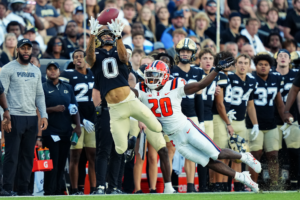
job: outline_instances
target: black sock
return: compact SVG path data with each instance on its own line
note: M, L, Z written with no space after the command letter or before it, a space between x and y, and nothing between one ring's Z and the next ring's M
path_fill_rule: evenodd
M234 191L241 191L241 184L238 182L234 182Z
M199 183L199 191L203 191L207 186L207 172L208 172L207 168L202 166L203 165L198 164L197 166L197 170Z
M93 193L91 192L96 191L96 187L90 187L90 193Z
M74 189L72 187L72 194L73 194L78 192L78 188Z
M194 184L192 183L187 183L187 192L194 192L195 190Z
M214 192L216 187L216 183L210 183L209 186L209 190L212 192Z
M228 183L227 182L223 182L222 184L223 186L222 187L223 191L227 192L228 190Z
M84 187L82 186L78 186L78 191L83 192L84 192Z

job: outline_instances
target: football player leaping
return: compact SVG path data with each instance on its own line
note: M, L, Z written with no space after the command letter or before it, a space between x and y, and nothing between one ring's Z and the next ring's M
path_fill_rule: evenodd
M222 174L233 177L237 180L245 184L255 192L259 192L258 184L252 181L249 172L244 172L240 173L233 170L223 163L216 159L239 159L251 167L258 173L261 171L261 164L252 157L250 153L244 153L240 154L229 149L221 149L191 120L184 115L181 110L181 105L182 97L193 94L198 91L204 88L212 82L219 72L221 70L230 66L234 61L233 57L226 60L222 60L209 75L199 82L187 84L184 79L178 78L169 81L169 68L163 61L156 61L148 65L145 71L145 83L140 83L136 85L136 89L132 89L143 103L152 110L154 114L162 124L163 130L168 136L170 140L177 150L186 158L194 162L202 165ZM187 55L184 56L187 58L192 56L192 51ZM147 84L147 89L143 91L142 88L145 88L143 84Z

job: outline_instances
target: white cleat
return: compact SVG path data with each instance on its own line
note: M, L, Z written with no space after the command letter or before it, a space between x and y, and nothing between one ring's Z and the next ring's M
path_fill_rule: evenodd
M163 193L168 194L178 193L177 192L173 187L172 190L167 190L165 189Z
M245 154L244 152L245 158L244 157L243 162L253 169L256 173L260 173L262 169L261 164L258 160L254 158L254 157L251 153L247 152Z
M251 176L249 172L247 171L243 171L245 172L240 173L245 177L241 178L245 180L238 180L242 183L249 187L253 192L257 193L259 192L259 188L257 183L254 182L251 178Z

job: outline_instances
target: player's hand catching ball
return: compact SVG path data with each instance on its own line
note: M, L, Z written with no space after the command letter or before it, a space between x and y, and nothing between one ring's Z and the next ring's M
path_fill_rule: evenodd
M90 21L89 19L91 31L92 36L93 35L98 35L96 34L100 31L98 30L103 26L99 24L98 20L97 20L93 17L91 17Z
M233 57L229 57L223 60L220 60L216 66L215 67L215 71L218 72L224 69L229 67L234 64L235 61Z
M119 19L115 19L115 22L112 18L111 23L107 23L110 29L115 36L121 36L122 32L124 28L125 24L122 23Z

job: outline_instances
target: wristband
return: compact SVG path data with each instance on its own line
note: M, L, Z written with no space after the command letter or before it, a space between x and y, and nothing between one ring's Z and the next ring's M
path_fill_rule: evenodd
M227 126L231 125L232 124L227 124Z
M122 36L118 36L117 38L116 36L116 40L122 39Z

